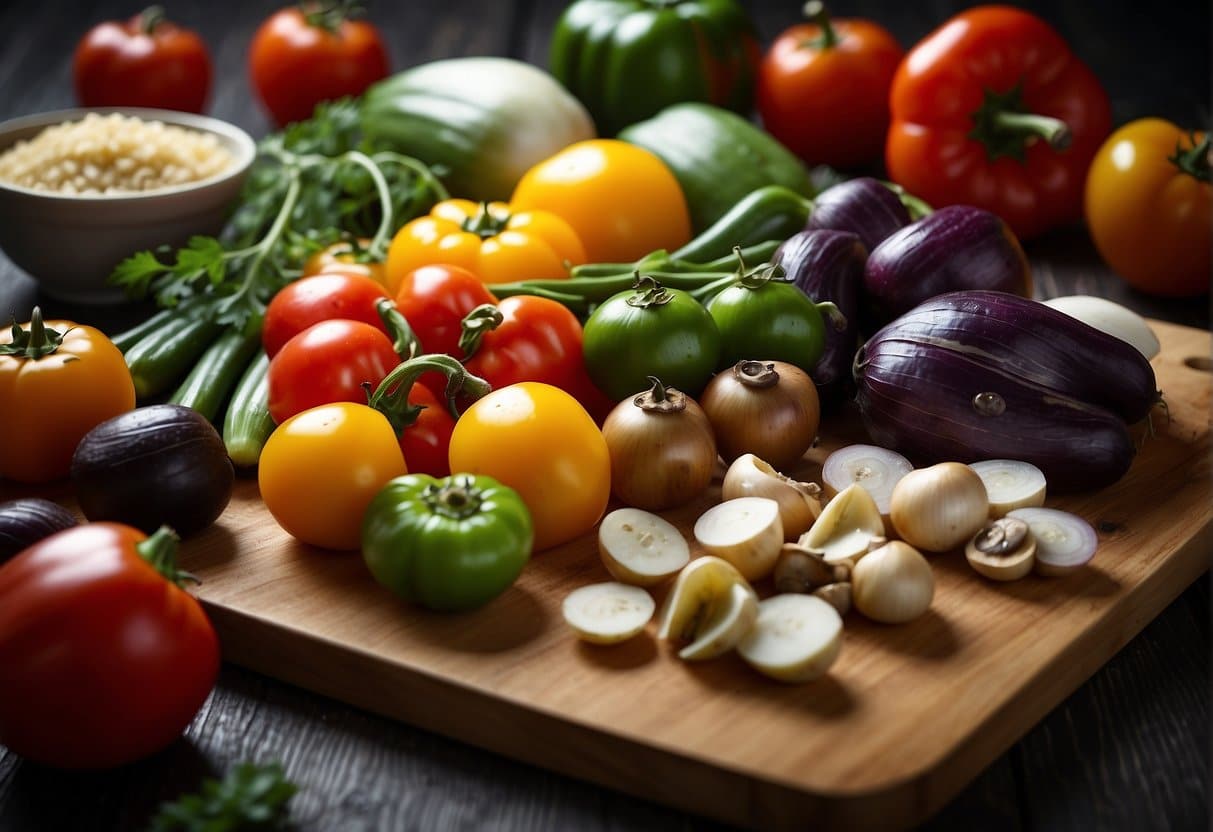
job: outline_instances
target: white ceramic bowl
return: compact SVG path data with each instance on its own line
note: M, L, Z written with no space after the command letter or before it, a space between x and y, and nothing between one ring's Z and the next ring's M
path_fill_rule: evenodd
M218 119L175 111L139 108L76 108L25 116L0 123L0 154L21 139L30 139L47 126L82 119L88 112L125 114L214 134L233 156L233 164L217 176L187 184L127 195L63 195L0 183L0 246L11 260L37 280L42 290L52 297L79 303L121 303L125 298L121 289L107 284L107 278L118 263L135 252L164 245L181 246L194 234L217 235L235 202L256 152L254 140L238 127Z

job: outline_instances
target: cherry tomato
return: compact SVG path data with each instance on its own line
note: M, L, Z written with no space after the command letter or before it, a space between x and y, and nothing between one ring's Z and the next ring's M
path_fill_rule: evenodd
M475 352L463 362L469 371L486 380L495 389L525 381L541 382L568 390L583 364L582 353L582 328L575 315L560 303L541 297L520 295L503 299L496 306L501 321L495 327L484 333Z
M509 204L514 211L546 210L566 220L583 246L588 262L631 262L656 249L676 250L691 239L691 223L686 201L676 178L660 158L640 147L616 139L599 139L577 142L529 169L517 185Z
M889 122L889 87L904 52L890 32L875 23L860 19L830 19L822 4L815 3L810 21L787 28L773 43L761 62L757 87L758 109L765 128L789 149L810 163L849 167L880 158Z
M124 22L106 21L89 30L76 47L73 62L73 77L77 101L85 107L111 106L148 107L202 113L206 107L212 80L212 64L206 44L196 33L165 20L163 9L152 7Z
M32 545L0 568L0 743L28 759L63 768L108 768L141 759L169 745L187 726L212 690L219 667L219 647L215 632L198 602L174 582L179 576L172 562L175 537L165 528L149 538L134 527L111 523L92 523L68 529Z
M288 285L276 294L267 307L262 330L262 342L266 352L272 359L287 341L309 327L322 321L336 319L357 320L374 326L387 334L387 329L376 309L376 302L388 296L382 286L368 277L356 274L330 272L304 277Z
M426 474L437 477L445 477L451 473L449 466L449 443L456 422L439 398L427 387L422 384L415 384L410 388L407 399L410 404L423 408L414 422L402 431L399 444L410 472Z
M261 496L268 510L283 529L300 541L325 548L346 550L359 548L362 519L373 497L389 481L408 472L397 435L383 414L365 405L342 402L311 408L291 417L276 428L264 446L257 469Z
M535 533L534 548L539 551L571 540L591 530L604 513L610 494L610 458L605 440L592 419L571 395L548 384L526 382L497 389L472 404L457 421L450 445L450 466L452 471L487 475L519 492L532 515Z
M42 321L40 309L34 308L31 322L16 328L0 328L0 446L0 477L28 483L41 483L68 476L75 447L87 432L102 422L135 408L136 396L132 378L121 352L98 330L63 320Z
M1171 297L1196 296L1210 292L1211 207L1213 200L1209 157L1210 139L1205 133L1190 133L1163 119L1145 118L1126 124L1109 137L1094 157L1085 186L1085 213L1092 238L1105 261L1131 285L1144 292Z
M305 261L302 271L303 276L334 272L344 274L357 274L368 277L381 285L385 285L385 263L367 260L366 248L372 243L369 239L360 239L355 242L339 241L313 254Z
M473 309L484 304L495 304L498 300L476 275L461 267L449 265L431 265L419 268L407 273L401 277L395 299L399 311L409 323L426 353L441 353L460 359L464 357L459 345L463 318Z
M315 11L292 6L276 12L261 25L254 36L250 50L249 63L252 84L259 98L278 126L310 118L318 102L362 94L372 83L388 76L389 62L386 49L377 29L372 24L347 19L349 2L328 3Z
M400 361L388 336L374 326L358 321L335 319L315 324L287 341L270 362L268 373L269 413L276 423L281 424L290 417L312 407L335 402L366 403L367 397L363 382L377 386Z

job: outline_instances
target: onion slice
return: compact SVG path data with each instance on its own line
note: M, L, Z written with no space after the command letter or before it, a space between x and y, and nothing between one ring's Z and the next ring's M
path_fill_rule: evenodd
M1042 471L1034 465L1024 461L1004 459L992 459L971 463L969 467L977 473L985 485L990 505L990 517L997 519L1018 508L1043 506L1046 494L1046 480Z
M1062 576L1072 573L1087 564L1094 556L1099 541L1093 527L1081 517L1060 510L1038 507L1014 509L1006 516L1020 519L1027 523L1036 542L1035 571L1039 574L1047 576Z
M894 487L903 476L913 470L913 465L903 456L891 450L874 445L854 444L837 450L829 455L823 464L822 479L828 496L832 497L856 483L862 486L873 498L882 517L889 515L891 495Z

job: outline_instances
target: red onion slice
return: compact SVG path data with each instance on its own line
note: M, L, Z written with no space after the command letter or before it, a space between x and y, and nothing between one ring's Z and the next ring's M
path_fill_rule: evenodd
M841 448L829 455L823 465L822 477L823 483L831 497L853 484L858 483L872 496L882 516L889 513L891 495L894 487L903 476L913 470L913 465L901 454L879 446L856 444Z
M1063 576L1071 573L1086 565L1094 556L1098 543L1097 535L1093 527L1085 520L1075 515L1058 510L1040 507L1014 509L1006 516L1020 519L1027 523L1036 541L1035 572L1047 576Z
M1046 494L1046 480L1044 474L1037 466L1024 461L1004 459L993 459L971 463L969 467L977 473L985 485L990 505L990 517L998 518L1015 509L1027 507L1037 507L1043 505Z

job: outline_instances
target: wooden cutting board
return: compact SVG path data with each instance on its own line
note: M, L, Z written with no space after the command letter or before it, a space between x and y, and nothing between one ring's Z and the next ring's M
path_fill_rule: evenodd
M759 676L734 655L700 664L685 663L649 632L619 647L596 647L577 642L561 620L560 600L579 585L608 579L591 535L534 557L515 586L485 608L471 614L441 615L409 607L372 582L357 553L334 553L299 544L280 530L259 501L255 481L241 481L230 507L214 527L184 545L182 565L204 581L197 590L220 633L226 659L364 708L536 764L698 813L754 828L908 827L935 812L1097 669L1209 566L1213 504L1209 447L1211 381L1209 332L1154 322L1164 350L1153 362L1169 407L1123 481L1098 493L1048 500L1048 505L1079 513L1099 529L1100 547L1091 567L1068 577L995 584L976 576L959 554L932 556L938 588L929 614L907 626L881 626L849 613L841 656L826 679L790 687ZM817 480L826 453L862 433L847 413L823 427L821 446L811 451L800 475ZM719 497L717 489L697 503L667 515L688 532L697 515Z

